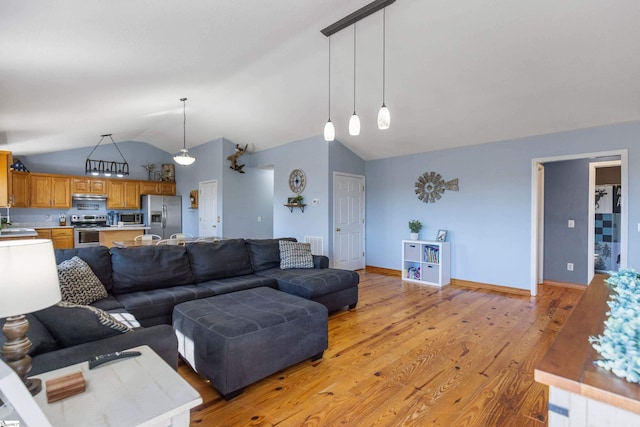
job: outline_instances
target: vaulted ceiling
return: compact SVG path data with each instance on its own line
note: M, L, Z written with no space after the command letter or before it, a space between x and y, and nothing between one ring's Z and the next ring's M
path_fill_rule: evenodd
M328 40L319 31L370 2L370 0L71 0L3 0L0 4L0 149L27 154L95 145L102 133L112 133L116 141L144 141L172 153L181 148L183 135L182 97L186 97L187 148L221 137L261 150L322 133L328 112ZM386 102L392 114L391 129L378 131L375 118L382 101L382 11L357 23L356 110L363 124L360 136L348 136L347 123L353 111L353 27L349 27L331 37L331 117L336 127L336 138L365 160L375 159L629 121L640 120L640 4L635 0L397 0L386 11Z

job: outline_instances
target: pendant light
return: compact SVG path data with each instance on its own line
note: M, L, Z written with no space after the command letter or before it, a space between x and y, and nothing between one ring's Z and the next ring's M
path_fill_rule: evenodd
M183 102L183 148L178 153L174 154L173 159L178 164L183 166L187 166L193 164L196 160L196 158L189 155L188 151L186 148L186 102L187 98L181 98L180 101Z
M382 75L383 79L382 92L382 105L378 113L378 128L382 130L389 128L390 124L390 112L385 103L385 94L386 72L386 7L383 10L383 69Z
M329 41L329 58L328 65L329 63L328 78L328 120L324 127L324 139L329 142L335 140L335 129L330 117L331 105L331 39L332 38L328 37Z
M354 110L352 115L349 121L349 134L353 136L359 135L360 131L360 120L357 115L355 110L356 102L356 23L353 24L354 30L354 68L353 66L354 71L353 76L354 80L354 84L353 88L354 92Z

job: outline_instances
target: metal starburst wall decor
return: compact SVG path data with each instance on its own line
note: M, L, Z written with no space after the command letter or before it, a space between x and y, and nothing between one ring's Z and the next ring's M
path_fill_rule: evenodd
M445 190L454 191L459 191L458 178L445 182L440 174L435 172L426 172L419 176L415 184L415 192L419 200L423 201L425 203L434 203L441 198Z

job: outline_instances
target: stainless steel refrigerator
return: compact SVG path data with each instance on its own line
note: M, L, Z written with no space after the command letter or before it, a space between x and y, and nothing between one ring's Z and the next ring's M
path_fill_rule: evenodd
M142 198L142 207L146 226L151 228L146 232L149 234L156 234L160 236L164 239L168 239L173 233L181 233L182 229L182 222L181 218L182 206L181 196L144 195Z

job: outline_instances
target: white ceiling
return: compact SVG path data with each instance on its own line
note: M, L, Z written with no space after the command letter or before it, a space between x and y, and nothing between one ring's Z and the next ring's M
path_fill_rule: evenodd
M322 133L327 116L328 41L320 30L365 5L371 0L70 0L1 0L0 5L0 149L27 154L96 145L102 133L112 133L115 141L144 141L172 153L182 146L182 97L187 97L187 148L223 137L257 151ZM332 37L332 116L338 139L365 160L375 159L629 121L640 119L640 3L636 0L398 0L387 8L387 81L386 102L392 113L391 129L382 132L376 128L376 115L382 101L382 11L368 17L357 24L357 111L363 124L360 136L348 136L347 123L353 109L353 29L347 28Z

